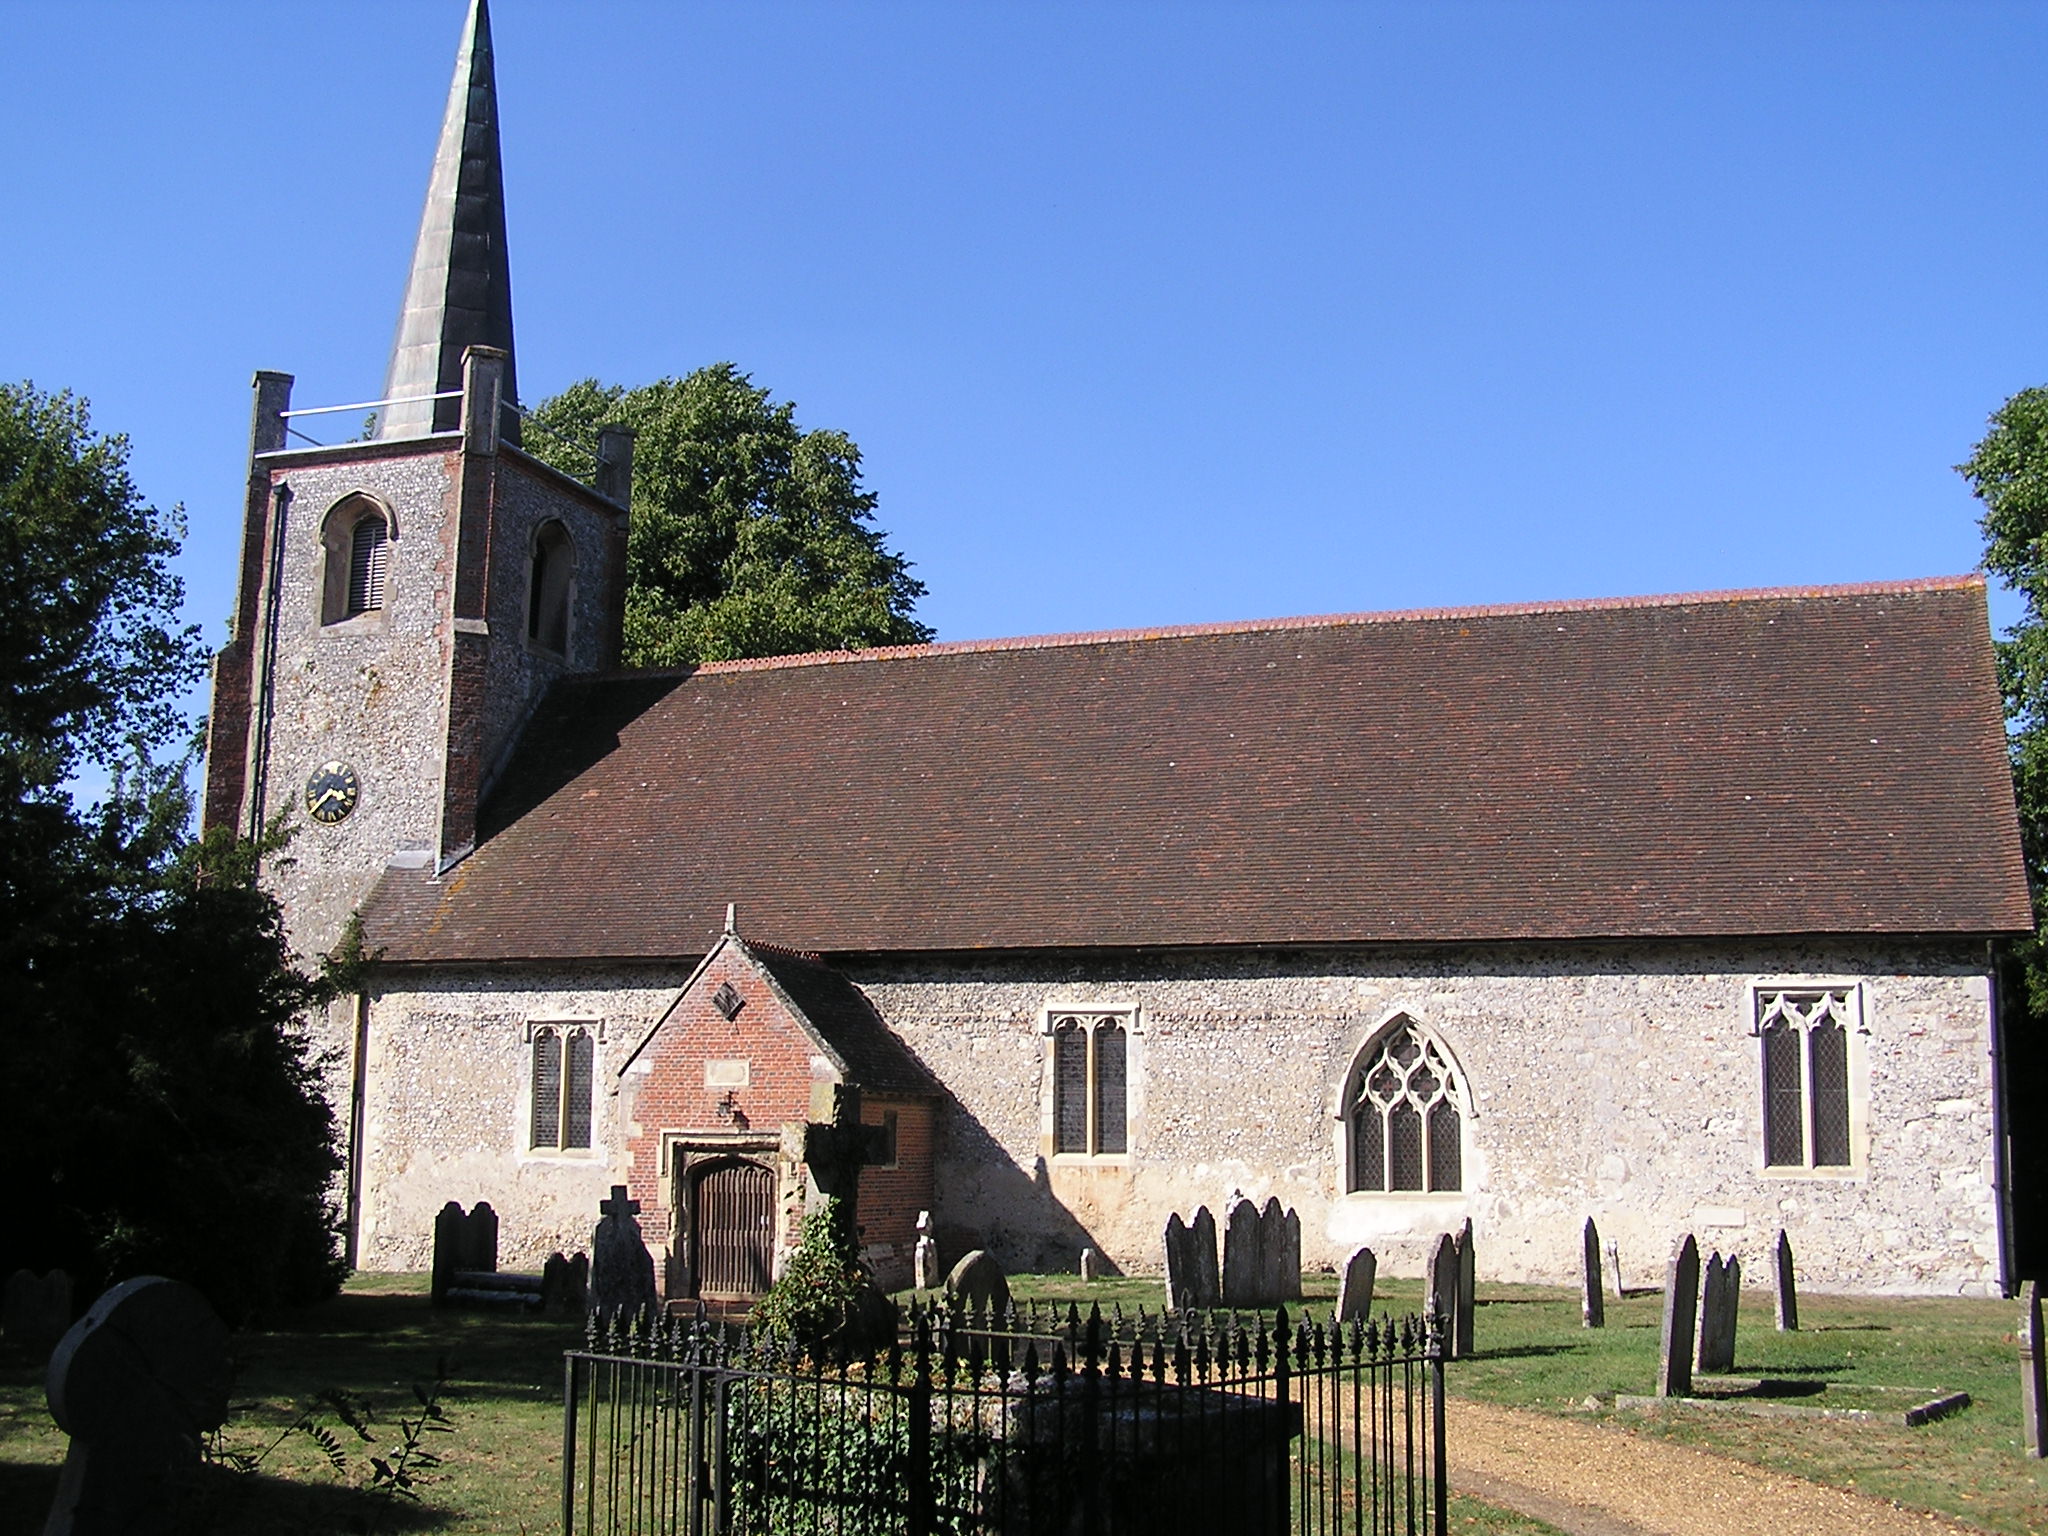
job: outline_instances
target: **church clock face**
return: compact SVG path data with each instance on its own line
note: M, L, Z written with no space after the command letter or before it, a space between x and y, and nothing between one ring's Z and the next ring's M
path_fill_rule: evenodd
M314 820L327 824L339 823L355 809L360 793L360 784L354 769L341 761L330 761L321 765L308 780L305 793L308 812Z

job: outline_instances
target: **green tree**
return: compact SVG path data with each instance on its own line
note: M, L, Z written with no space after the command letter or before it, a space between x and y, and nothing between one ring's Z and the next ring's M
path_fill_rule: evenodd
M1980 524L1985 539L1984 568L2001 579L2024 600L2023 615L1997 643L1999 675L2009 724L2009 744L2026 861L2040 918L2041 893L2048 888L2048 389L2031 388L2013 396L1990 417L1990 429L1958 469L1986 508ZM2048 949L2039 930L2021 949L2032 1013L2048 1018Z
M623 657L628 666L665 667L714 660L923 642L933 633L910 615L925 586L909 574L909 562L887 549L872 519L877 498L861 486L859 448L843 432L798 427L792 403L779 403L729 363L633 389L585 380L540 404L527 419L526 447L552 465L582 479L593 475L598 429L609 423L636 430Z
M198 1284L229 1317L329 1289L338 1276L327 1191L337 1168L332 1121L298 1022L347 978L339 969L312 976L291 963L276 903L254 883L256 849L225 834L197 844L189 838L188 752L160 765L155 755L187 734L180 696L204 665L197 632L176 620L182 590L167 566L180 534L178 515L149 507L127 475L125 439L94 434L84 402L24 385L0 385L0 998L0 1167L7 1171L0 1268L65 1266L90 1290L133 1273L164 1273ZM82 807L66 789L81 778L107 787Z

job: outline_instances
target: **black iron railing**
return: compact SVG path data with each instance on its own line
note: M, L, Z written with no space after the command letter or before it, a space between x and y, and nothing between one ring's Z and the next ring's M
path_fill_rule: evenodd
M796 1536L812 1532L843 1536L1136 1536L1140 1533L1312 1533L1316 1536L1445 1536L1442 1327L1419 1318L1344 1324L1281 1314L1159 1313L1019 1307L994 1315L914 1309L896 1346L871 1356L820 1361L773 1349L730 1324L653 1314L592 1327L586 1348L566 1356L562 1518L565 1536Z

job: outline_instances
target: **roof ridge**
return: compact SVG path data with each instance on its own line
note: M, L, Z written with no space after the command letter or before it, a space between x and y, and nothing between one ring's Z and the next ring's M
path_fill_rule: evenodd
M952 655L1060 648L1109 643L1276 632L1382 624L1580 613L1803 598L1835 598L1964 590L1986 586L1981 571L1956 575L1855 583L1794 585L1695 592L1359 612L1045 634L815 652L704 662L691 667L608 674L635 676L717 674Z

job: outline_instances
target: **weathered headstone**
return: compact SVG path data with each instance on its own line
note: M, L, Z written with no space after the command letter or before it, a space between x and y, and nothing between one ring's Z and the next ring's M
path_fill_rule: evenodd
M1217 1223L1206 1204L1198 1207L1188 1229L1193 1253L1191 1272L1195 1298L1194 1305L1201 1308L1213 1308L1221 1305L1221 1279Z
M1674 1252L1666 1276L1656 1395L1662 1397L1683 1397L1691 1394L1694 1333L1697 1314L1700 1266L1697 1246L1692 1234L1687 1234Z
M71 1439L44 1536L155 1536L178 1527L183 1483L198 1469L202 1436L223 1422L232 1375L227 1353L228 1331L201 1294L183 1282L139 1276L104 1293L58 1342L45 1375L50 1414Z
M1338 1322L1369 1319L1376 1276L1376 1256L1371 1248L1365 1247L1354 1252L1347 1262L1340 1280L1336 1314Z
M635 1313L657 1304L653 1257L646 1247L637 1218L641 1203L630 1198L627 1186L617 1185L600 1205L602 1216L592 1238L588 1308L602 1318Z
M1298 1300L1300 1296L1299 1221L1292 1210L1283 1210L1277 1196L1270 1196L1260 1212L1259 1275L1260 1284L1257 1305L1270 1306Z
M1779 1331L1798 1331L1798 1309L1793 1251L1786 1231L1780 1228L1775 1249L1776 1325Z
M1475 1350L1476 1268L1472 1221L1467 1217L1457 1237L1458 1269L1456 1308L1453 1318L1454 1358L1469 1358Z
M1604 1296L1599 1238L1594 1220L1588 1217L1583 1230L1582 1318L1583 1326L1589 1328L1604 1328Z
M1710 1258L1704 1270L1696 1360L1699 1371L1724 1373L1732 1370L1740 1290L1740 1260L1733 1254L1724 1259L1716 1252Z
M580 1252L571 1258L556 1251L543 1264L541 1287L541 1305L543 1311L552 1314L580 1314L586 1309L590 1267L588 1255Z
M1428 1267L1426 1312L1434 1319L1439 1319L1443 1330L1443 1341L1448 1357L1456 1358L1455 1314L1459 1281L1458 1241L1451 1234L1443 1234L1435 1249Z
M9 1343L39 1361L45 1360L71 1325L72 1285L68 1272L55 1268L42 1277L22 1268L9 1277L0 1300L0 1331Z
M1085 1247L1080 1251L1079 1266L1080 1279L1084 1284L1098 1279L1099 1261L1096 1251L1091 1247Z
M1286 1281L1282 1294L1269 1299L1275 1302L1298 1301L1302 1298L1301 1279L1301 1223L1297 1211L1289 1206L1282 1215L1279 1242L1284 1251L1285 1259L1281 1267Z
M1627 1300L1619 1261L1618 1244L1616 1240L1610 1239L1606 1244L1606 1257L1611 1276L1614 1300L1619 1301Z
M2023 1307L2019 1328L2019 1345L2024 1448L2028 1456L2038 1459L2048 1455L2048 1354L2048 1338L2044 1338L2041 1292L2039 1281L2027 1281L2022 1292Z
M1163 1233L1164 1273L1167 1306L1172 1310L1195 1306L1194 1293L1192 1233L1177 1211L1170 1214Z
M1262 1304L1261 1278L1264 1266L1262 1246L1263 1228L1258 1207L1239 1194L1225 1208L1220 1303L1227 1307L1254 1308Z
M1010 1293L1005 1272L995 1258L984 1250L976 1249L963 1256L946 1277L944 1287L949 1299L969 1313L999 1314L1010 1306Z
M920 1210L916 1225L916 1238L913 1250L913 1281L918 1290L929 1290L939 1283L937 1246L932 1233L932 1222L929 1210Z
M430 1293L433 1304L441 1305L459 1272L489 1273L497 1270L498 1220L489 1202L481 1201L466 1215L458 1202L449 1201L436 1216Z

